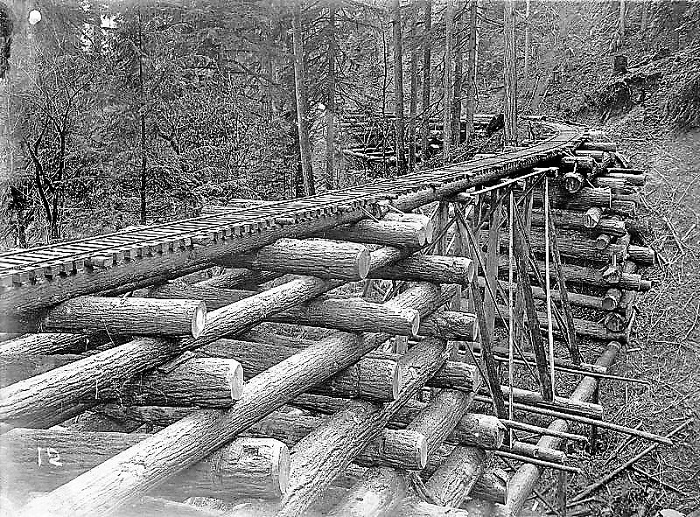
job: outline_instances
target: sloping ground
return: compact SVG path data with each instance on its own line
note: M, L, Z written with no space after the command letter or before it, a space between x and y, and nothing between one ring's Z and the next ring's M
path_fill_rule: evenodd
M646 169L650 177L645 188L646 226L642 232L647 243L662 253L665 263L645 274L656 282L655 290L637 299L638 311L636 334L614 369L615 374L649 379L651 386L610 382L603 385L601 395L609 420L665 435L690 417L694 419L692 426L678 436L675 447L661 446L635 464L652 476L631 468L626 470L591 495L596 498L571 510L599 515L655 515L659 509L672 508L687 513L700 508L700 129L680 134L668 128L663 119L663 107L671 89L693 69L698 69L697 53L683 52L678 55L640 67L634 73L660 73L660 82L646 98L643 105L625 106L620 117L612 116L602 128L629 158L631 166ZM623 435L599 433L599 449L593 457L582 453L579 466L586 471L585 478L579 476L570 481L568 494L571 498L589 484L602 478L649 445L636 440L629 442ZM540 486L553 498L554 479L550 474Z

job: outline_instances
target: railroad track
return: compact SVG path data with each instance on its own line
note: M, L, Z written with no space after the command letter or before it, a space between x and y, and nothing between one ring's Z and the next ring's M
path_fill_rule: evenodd
M242 253L273 242L280 237L305 237L339 224L355 222L376 211L379 204L391 204L403 210L470 188L488 184L557 157L576 147L584 139L583 127L543 120L536 121L552 135L534 146L505 153L501 155L410 174L397 179L343 189L304 198L274 202L226 213L214 214L34 248L0 253L0 310L12 316L20 316L80 295L120 288L126 290L153 282L154 277L163 280L181 275L183 270L195 271L205 267L217 258L232 253Z

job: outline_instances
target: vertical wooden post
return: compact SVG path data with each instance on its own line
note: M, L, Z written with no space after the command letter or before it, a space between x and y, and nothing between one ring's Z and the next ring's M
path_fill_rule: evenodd
M526 252L524 242L524 230L515 217L516 223L516 229L514 237L514 251L516 262L518 277L518 281L523 292L524 302L527 315L527 321L536 361L537 369L543 397L547 400L553 400L553 390L547 368L547 358L542 337L533 295L528 273Z
M490 335L493 334L495 323L497 282L499 253L499 233L502 220L501 210L502 206L498 197L498 191L494 190L491 194L491 202L490 207L492 211L489 224L487 250L487 254L484 274L486 282L486 288L484 294L484 309L488 331Z

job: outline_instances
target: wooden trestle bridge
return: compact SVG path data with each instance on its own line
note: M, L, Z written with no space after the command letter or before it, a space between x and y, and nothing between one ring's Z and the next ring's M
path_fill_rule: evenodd
M1 507L9 515L93 516L104 515L332 515L480 516L520 514L544 468L578 472L566 461L565 443L595 440L595 429L605 428L668 444L670 439L609 423L597 399L598 382L630 382L607 372L626 342L634 322L635 293L652 288L639 272L656 260L654 251L634 240L638 190L646 176L628 165L612 143L598 141L583 127L533 118L541 136L533 145L494 156L301 199L218 208L201 217L0 255L0 359ZM234 503L225 510L194 505L204 498ZM216 266L229 268L207 280L197 273Z

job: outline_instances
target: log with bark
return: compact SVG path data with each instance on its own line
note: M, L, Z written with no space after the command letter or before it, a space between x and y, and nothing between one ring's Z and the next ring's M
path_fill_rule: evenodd
M198 461L277 408L351 364L386 340L387 335L379 334L356 335L336 333L260 374L244 385L243 397L228 411L212 410L200 410L171 425L135 446L130 448L36 501L25 508L25 513L31 516L33 509L60 508L62 514L73 517L94 515L97 511L108 512L136 499L171 476ZM430 303L415 291L423 289L419 284L387 303L408 308ZM430 295L434 294L433 289L427 289Z
M370 219L366 219L354 224L340 226L323 232L318 236L327 239L399 247L420 248L431 242L432 235L428 233L428 228L422 224L408 220L382 220L374 221Z
M4 487L14 494L51 491L79 476L124 450L150 437L150 434L56 430L43 430L16 428L3 436L0 445L4 464L0 474ZM288 446L274 438L242 437L221 448L157 488L154 493L166 497L181 499L191 496L205 495L211 497L224 495L228 498L244 497L279 498L287 491L290 459Z
M427 281L440 284L456 284L467 285L473 280L475 273L475 268L472 260L464 257L458 257L434 255L415 255L390 266L372 271L369 277L374 278L398 280L404 280Z
M206 305L203 301L194 299L158 299L127 297L84 296L75 298L62 303L48 310L41 321L24 322L14 321L15 324L22 327L17 330L32 332L62 332L83 333L106 332L113 335L180 336L199 337L204 330L206 313Z
M86 350L90 341L89 336L79 334L61 333L43 333L39 334L28 334L5 341L0 344L0 356L20 354L27 355L42 355L63 353L70 352L78 352Z
M448 434L445 440L450 443L469 446L476 446L484 448L499 448L503 443L505 435L505 428L496 417L477 413L466 413L459 419L452 432ZM347 404L347 400L314 395L304 394L291 402L292 405L315 411L326 413L333 413L339 410ZM427 411L427 403L410 400L393 415L389 425L396 428L406 428L423 412Z
M612 217L604 217L601 209L595 206L593 210L600 210L600 214L597 218L594 216L590 218L580 212L560 209L554 209L550 210L550 214L557 229L567 229L583 231L586 236L591 229L615 236L621 236L628 232L624 220ZM532 225L536 227L544 227L544 213L540 210L533 210L532 215Z
M454 448L447 458L440 465L425 483L425 487L437 505L453 507L459 507L470 494L479 478L483 475L487 461L487 454L484 450L474 447L463 447L459 446Z
M79 354L28 355L18 353L13 354L0 355L0 387L4 387L19 381L23 380L84 358L84 356Z
M430 339L422 342L402 356L400 362L402 374L407 381L397 399L381 406L368 403L355 403L344 410L329 416L327 421L295 446L292 452L289 493L284 497L279 515L284 516L301 515L347 466L366 444L384 428L395 412L413 396L449 357L452 351L445 341Z
M296 305L329 290L332 286L329 282L313 277L299 277L284 284L209 313L205 332L198 338L178 338L174 339L152 338L140 338L34 377L16 383L0 390L0 419L11 425L30 427L49 427L69 418L65 413L71 406L93 393L120 385L130 380L133 376L163 363L178 354L214 341L224 335L239 332L277 311ZM57 421L58 413L62 419Z
M248 267L252 269L276 271L287 273L311 275L321 278L333 278L354 281L363 279L367 276L370 266L370 254L367 248L360 244L335 242L322 239L280 239L275 243L247 254L228 256L219 260L219 264L228 267Z

